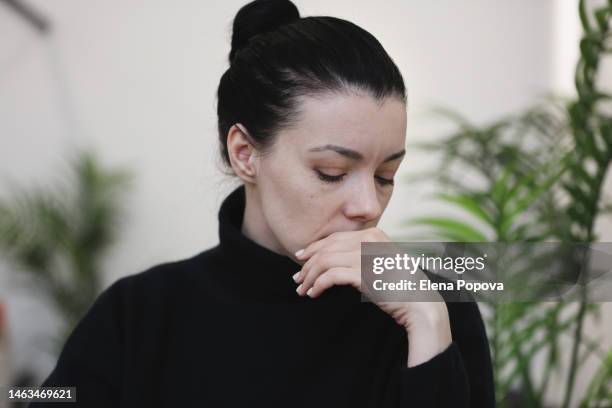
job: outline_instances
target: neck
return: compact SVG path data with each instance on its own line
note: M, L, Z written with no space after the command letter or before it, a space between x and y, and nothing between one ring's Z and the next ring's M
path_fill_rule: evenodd
M259 193L255 184L245 184L245 199L246 197L245 209L241 232L247 237L258 244L272 251L286 256L286 252L282 247L269 227L265 219Z

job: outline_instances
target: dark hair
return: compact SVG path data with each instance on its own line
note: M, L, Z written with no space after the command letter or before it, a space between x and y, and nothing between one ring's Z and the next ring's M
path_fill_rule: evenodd
M329 92L345 92L351 89L366 91L378 101L390 95L406 101L405 85L398 68L375 37L365 30L347 20L326 16L300 17L298 9L290 0L256 0L240 8L234 20L229 58L230 66L221 77L217 95L218 128L221 152L224 162L231 168L227 147L227 134L232 124L241 123L249 133L255 146L263 152L273 144L276 134L279 130L292 124L298 118L298 97Z

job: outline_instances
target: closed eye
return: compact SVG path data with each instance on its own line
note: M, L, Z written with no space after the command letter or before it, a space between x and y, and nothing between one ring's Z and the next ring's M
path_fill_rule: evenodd
M343 179L346 174L336 175L332 175L326 174L317 170L315 171L320 180L329 183L335 183L339 182ZM377 180L381 185L385 186L394 185L394 179L387 179L379 176L375 176Z
M324 173L317 170L315 170L316 173L321 180L329 183L333 183L341 181L342 179L346 174L336 175L329 175Z
M377 176L376 177L382 185L394 185L394 180L392 179L388 179Z

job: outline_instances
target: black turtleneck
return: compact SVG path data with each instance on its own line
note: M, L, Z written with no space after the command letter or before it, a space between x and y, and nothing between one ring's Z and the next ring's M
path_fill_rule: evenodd
M72 332L63 348L56 366L42 386L76 386L77 403L69 406L90 407L370 407L494 407L493 379L488 343L480 313L475 303L448 303L453 341L447 349L426 362L410 368L406 367L408 346L406 332L388 315L372 303L361 302L359 292L350 286L333 286L315 299L298 296L292 276L301 267L290 258L264 248L241 233L245 202L244 186L240 186L225 199L219 212L219 244L190 258L159 264L139 273L119 279L101 294ZM50 406L54 404L31 403L31 407Z

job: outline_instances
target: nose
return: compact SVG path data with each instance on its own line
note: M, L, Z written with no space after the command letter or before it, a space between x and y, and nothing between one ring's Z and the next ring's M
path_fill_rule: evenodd
M353 190L347 200L345 208L345 215L347 218L356 219L364 223L378 218L381 214L382 206L379 200L377 189L374 180L370 181L360 182L359 186Z

